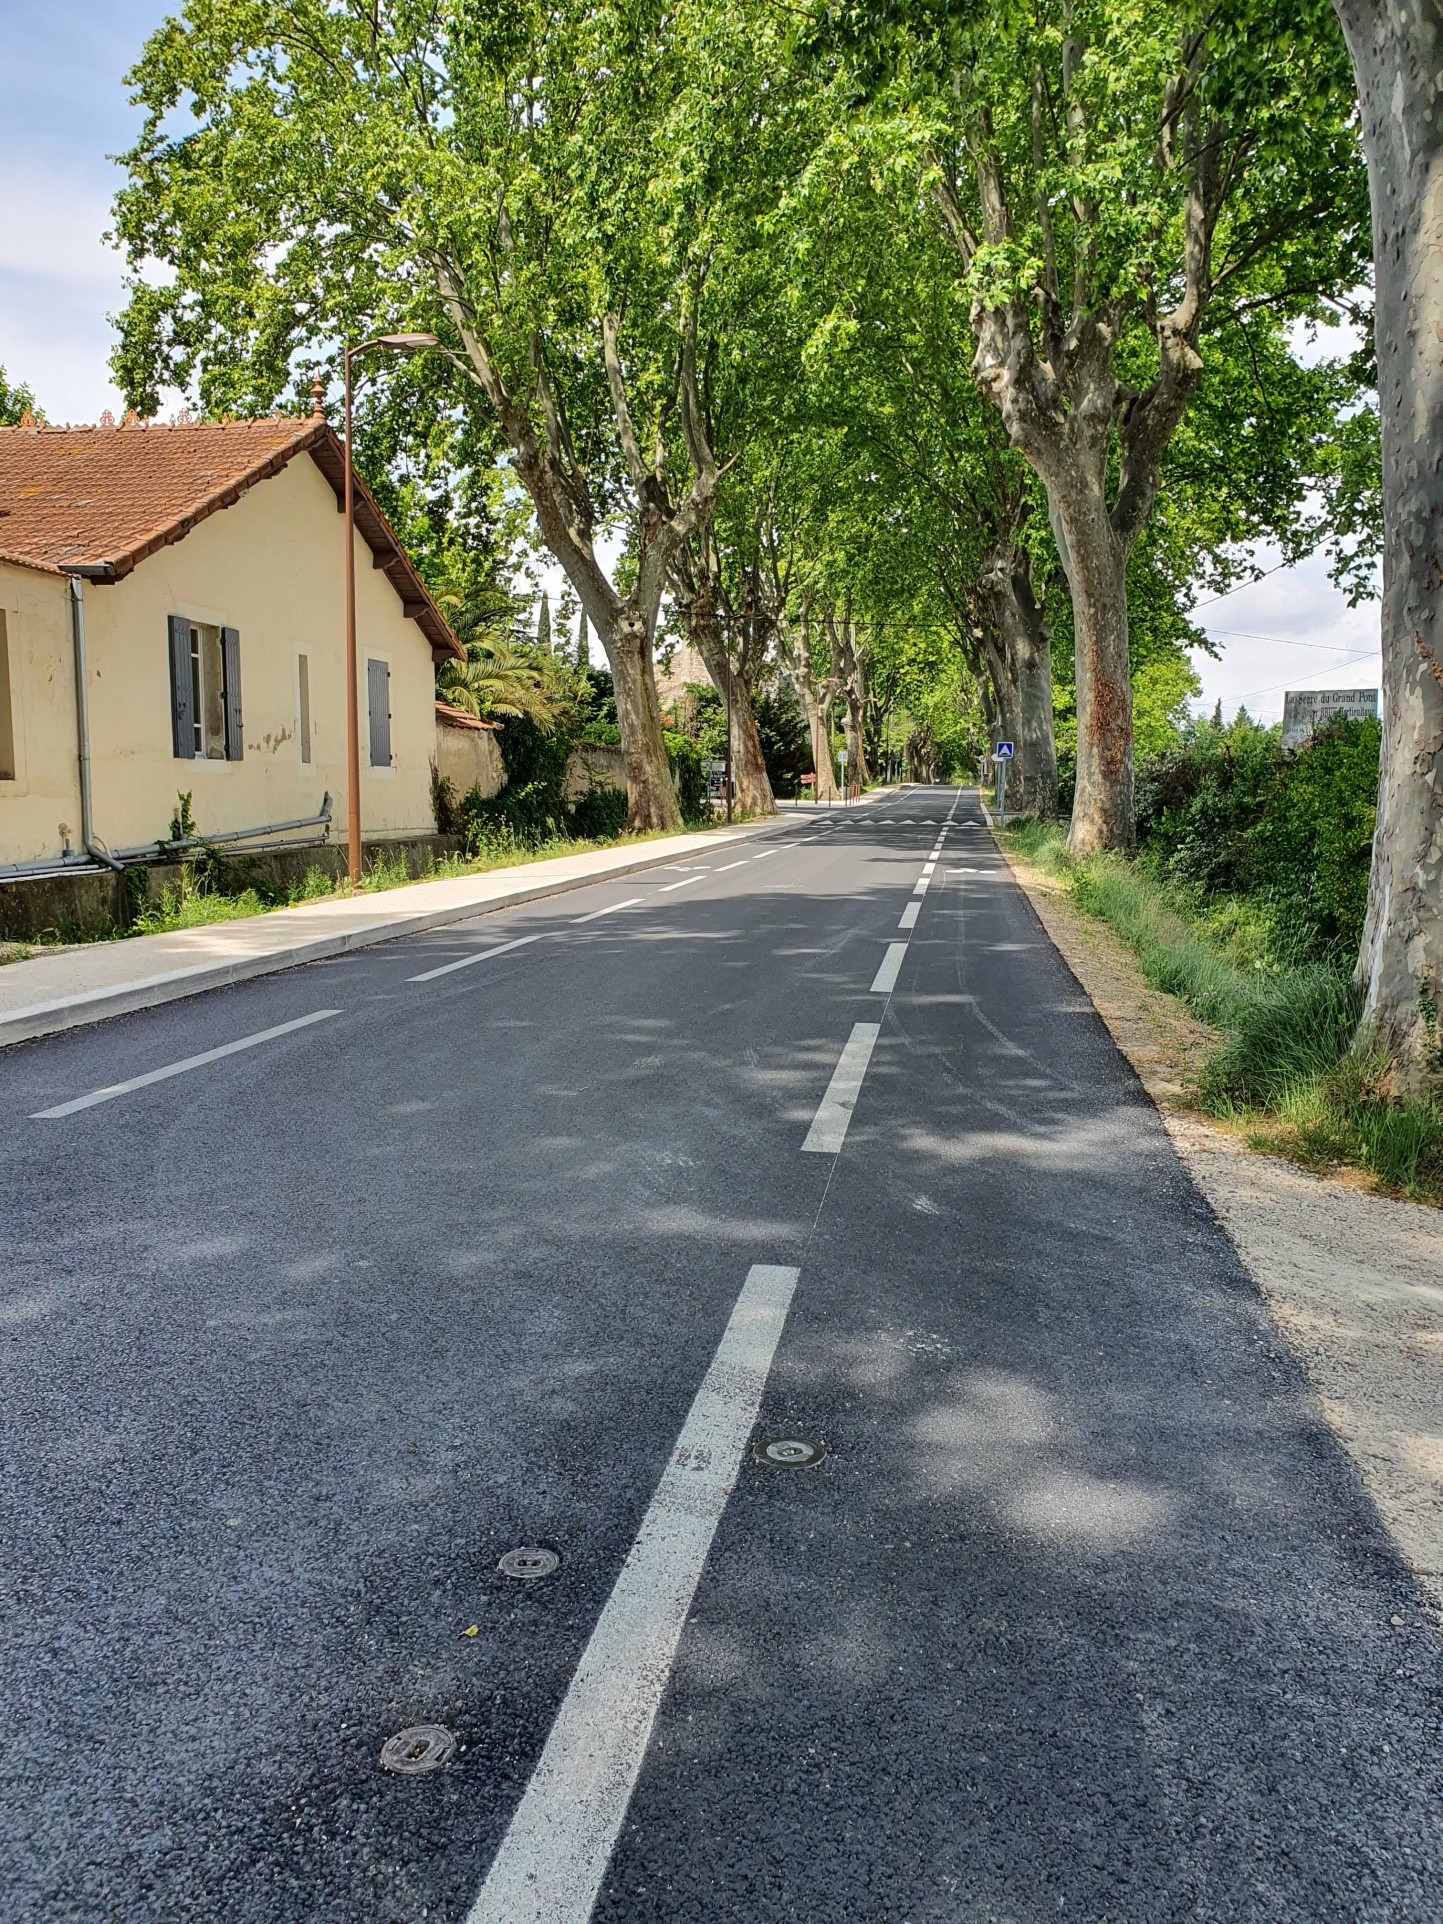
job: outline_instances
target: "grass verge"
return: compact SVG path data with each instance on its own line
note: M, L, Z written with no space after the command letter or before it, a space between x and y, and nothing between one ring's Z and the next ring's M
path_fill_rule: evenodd
M244 883L244 862L204 861L187 867L178 882L162 887L160 901L143 910L123 933L125 937L162 933L223 923L317 900L381 892L418 882L478 875L503 867L522 866L566 856L641 844L661 837L666 831L651 831L604 840L557 837L529 845L504 837L472 854L434 858L423 872L413 874L402 857L374 856L354 890L346 878L316 866L286 888Z
M1200 1111L1243 1126L1252 1144L1320 1170L1341 1164L1367 1168L1385 1191L1443 1204L1443 1108L1435 1101L1396 1102L1385 1092L1385 1060L1355 1046L1359 1001L1346 972L1334 962L1290 958L1286 931L1269 926L1267 903L1205 902L1167 887L1138 864L1110 854L1072 862L1060 828L1022 818L998 831L1009 848L1065 886L1079 907L1109 925L1135 953L1148 983L1179 997L1205 1021L1224 1031L1224 1040L1205 1065L1189 1098Z

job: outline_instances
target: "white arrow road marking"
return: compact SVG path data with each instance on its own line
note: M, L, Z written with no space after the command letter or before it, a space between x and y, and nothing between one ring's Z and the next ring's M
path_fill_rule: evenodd
M751 1269L632 1546L568 1689L538 1763L465 1924L585 1924L589 1921L636 1783L698 1581L740 1466L799 1277L797 1268L755 1264Z

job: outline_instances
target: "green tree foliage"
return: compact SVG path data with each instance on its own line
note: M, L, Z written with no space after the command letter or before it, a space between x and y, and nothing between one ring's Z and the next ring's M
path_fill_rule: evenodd
M1271 944L1295 955L1332 951L1351 967L1362 934L1375 814L1381 734L1378 722L1337 719L1296 754L1283 754L1278 728L1263 728L1242 715L1226 730L1211 723L1193 724L1177 744L1141 765L1139 825L1145 858L1169 881L1190 885L1209 897L1259 898L1268 908Z
M4 368L0 365L0 426L17 426L26 415L41 419L32 391L22 383L10 383Z

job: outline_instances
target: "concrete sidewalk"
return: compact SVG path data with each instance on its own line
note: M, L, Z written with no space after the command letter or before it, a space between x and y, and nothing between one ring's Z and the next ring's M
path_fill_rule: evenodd
M208 927L83 945L50 955L41 954L0 967L0 1047L194 994L263 974L638 872L777 829L775 819L728 831L710 830L504 868L472 876L422 881L375 894L325 899Z

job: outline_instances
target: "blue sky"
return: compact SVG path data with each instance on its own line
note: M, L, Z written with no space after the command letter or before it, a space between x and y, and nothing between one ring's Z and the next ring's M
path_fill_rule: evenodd
M122 301L120 261L101 241L119 174L107 156L123 151L137 132L140 116L128 104L122 76L168 9L157 0L6 0L0 20L0 342L0 365L30 385L52 421L95 421L103 410L122 407L107 367L114 336L108 318ZM1378 682L1378 609L1375 601L1352 611L1328 584L1324 564L1313 560L1269 576L1197 612L1224 651L1221 662L1196 657L1208 710L1220 698L1228 715L1244 700L1250 711L1270 721L1281 715L1284 688L1368 687ZM547 570L554 606L560 584Z

